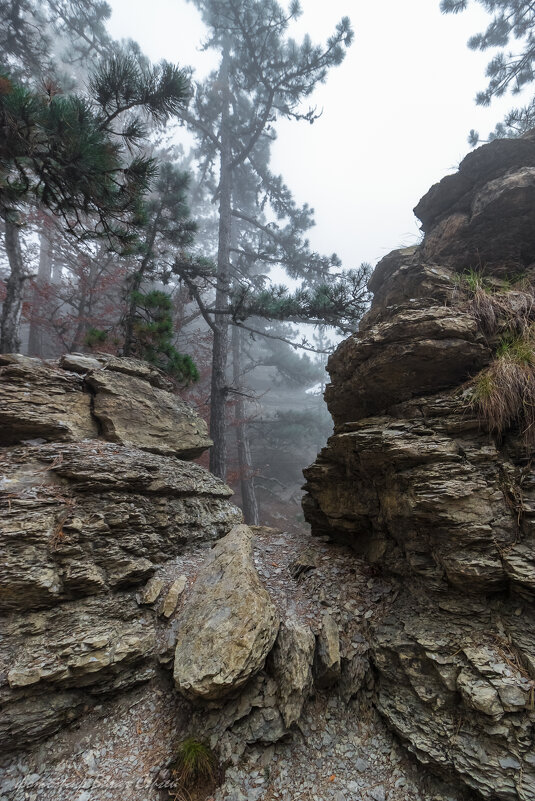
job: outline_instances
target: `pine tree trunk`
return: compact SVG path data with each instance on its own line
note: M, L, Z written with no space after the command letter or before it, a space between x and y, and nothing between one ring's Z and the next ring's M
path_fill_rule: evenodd
M123 355L128 358L132 355L134 344L134 323L138 304L135 293L138 292L141 286L143 275L140 269L133 274L129 290L129 298L128 309L124 319L124 336Z
M0 323L0 353L10 353L19 352L21 344L19 332L23 298L24 284L28 277L24 270L20 240L19 227L6 219L5 224L5 246L10 268L10 274L6 283L6 294L2 308L2 315Z
M76 309L77 325L71 342L69 348L69 352L75 352L83 350L84 338L87 328L86 313L88 302L88 298L90 291L89 282L85 280L80 289L80 300Z
M44 350L43 331L40 319L42 308L42 304L41 293L43 288L51 279L51 271L52 261L51 256L52 250L50 241L47 236L43 225L40 236L40 251L38 272L32 294L31 305L31 316L28 346L28 354L31 356L44 356Z
M90 259L87 276L83 275L79 280L80 295L80 299L76 309L76 316L78 320L75 332L71 343L69 347L69 351L83 351L86 347L86 338L88 330L91 326L91 318L95 301L97 298L96 284L99 271L99 258L105 253L102 247L91 261Z
M220 194L216 295L216 309L227 309L229 298L229 279L231 232L232 172L232 156L230 134L230 105L228 75L228 49L224 49L221 71L221 78L223 97L223 105L221 121ZM225 416L227 395L227 385L226 372L228 353L228 324L226 315L216 315L214 322L211 386L210 435L214 443L210 453L210 469L213 474L225 480L226 475L227 457L225 436L226 432Z
M131 277L130 284L128 288L128 309L123 322L124 334L123 356L131 356L134 348L134 326L138 305L135 295L140 291L151 257L161 216L161 206L148 235L146 243L146 252L139 269L135 271Z
M252 525L259 525L259 512L254 483L254 469L252 463L251 453L246 421L246 411L243 396L238 395L235 407L235 427L242 502L242 508L245 523ZM235 326L232 332L233 380L235 389L240 390L240 347L241 331Z

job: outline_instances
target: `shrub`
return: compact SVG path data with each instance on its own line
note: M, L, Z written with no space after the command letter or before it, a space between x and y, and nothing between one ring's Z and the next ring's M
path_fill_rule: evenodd
M136 309L133 325L134 341L131 348L131 355L149 362L165 372L185 386L195 382L199 379L199 373L191 357L180 353L173 345L173 335L172 302L171 298L167 293L157 290L144 293L137 291L132 293L132 298L136 305Z
M217 762L214 754L209 747L191 736L181 742L178 747L173 768L176 775L177 783L182 787L188 789L198 784L215 783L217 770Z
M90 327L88 330L84 341L86 346L92 349L97 348L105 343L108 335L106 331Z

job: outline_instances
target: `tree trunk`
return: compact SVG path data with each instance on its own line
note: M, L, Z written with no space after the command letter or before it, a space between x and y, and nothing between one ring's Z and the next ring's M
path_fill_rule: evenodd
M6 283L6 295L3 303L0 327L0 353L6 353L19 352L21 343L19 333L20 321L22 309L24 283L29 277L24 270L20 240L19 227L6 219L5 224L5 245L10 268L10 274Z
M124 318L124 335L123 356L131 356L134 348L134 326L138 304L135 296L141 287L151 258L157 232L161 217L161 206L148 235L146 243L146 252L139 268L132 275L128 287L128 309Z
M134 323L138 304L136 298L135 293L139 292L143 277L141 269L132 274L128 295L129 299L127 312L124 319L124 336L123 355L128 358L132 355L134 344Z
M31 356L38 356L40 357L44 355L44 348L43 331L41 319L42 307L42 299L41 295L43 287L50 282L51 278L52 261L51 256L52 250L50 241L46 233L44 223L40 235L40 252L38 272L32 292L31 307L31 316L29 337L28 344L28 354Z
M223 97L221 124L220 197L216 294L216 308L220 310L227 308L229 299L229 282L231 231L232 173L232 155L230 133L230 106L228 72L229 49L225 47L220 71ZM214 333L212 363L210 423L210 435L214 443L210 453L210 471L225 481L227 457L225 436L226 432L225 417L227 394L226 370L228 353L228 323L225 314L215 316L213 329Z
M251 453L246 421L246 412L244 399L242 395L237 395L235 410L235 427L242 502L242 508L245 523L252 525L259 525L259 512L254 483L254 469L252 463ZM240 349L241 331L235 326L232 333L233 377L234 388L240 391Z
M81 274L79 281L80 297L77 307L75 307L76 315L78 321L72 341L69 347L69 351L83 351L86 347L86 338L89 328L91 327L90 322L96 293L95 286L99 271L99 259L105 255L102 246L94 257L90 260L88 265L87 274Z
M80 288L80 299L77 307L75 307L77 322L76 328L73 336L72 341L68 347L69 352L75 352L83 350L84 340L87 327L86 312L91 289L89 284L90 280L90 274L87 279L82 281Z

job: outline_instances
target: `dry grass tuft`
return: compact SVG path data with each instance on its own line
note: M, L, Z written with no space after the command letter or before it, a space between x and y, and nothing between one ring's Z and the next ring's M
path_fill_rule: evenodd
M482 286L478 286L475 290L469 303L469 308L483 333L491 337L500 331L514 335L523 335L535 320L535 292L532 287L522 290L509 290L492 293Z
M464 296L468 295L468 309L476 320L480 329L486 336L491 337L501 333L522 336L535 320L535 288L526 276L514 276L508 280L488 277L480 270L470 269L458 276L456 284Z
M510 337L502 339L497 351L496 357L489 367L481 372L474 380L471 404L485 422L490 431L500 436L512 426L518 426L523 436L526 447L535 447L535 340L534 333L531 329L522 337Z

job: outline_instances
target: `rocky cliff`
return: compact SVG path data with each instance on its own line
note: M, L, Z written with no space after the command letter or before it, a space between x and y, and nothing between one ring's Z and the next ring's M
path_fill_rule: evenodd
M242 516L229 500L231 490L189 459L209 447L205 423L170 390L162 373L134 360L71 355L54 364L18 356L0 356L0 472L1 510L0 614L3 620L0 647L0 746L4 751L30 745L86 713L103 697L115 695L153 677L159 664L172 660L176 628L167 624L179 596L172 598L177 558L188 549L223 536Z
M315 798L319 801L530 801L535 795L535 484L532 466L535 436L535 137L493 143L470 154L457 172L433 188L417 207L426 234L421 246L387 255L370 279L374 302L358 334L343 343L329 362L332 382L326 393L336 431L307 475L306 515L316 537L243 526L227 487L190 460L210 445L203 421L174 393L162 373L136 360L71 354L56 362L0 355L0 801L113 801L158 801L178 793L172 767L179 742L189 735L214 747L227 776L213 796L219 801ZM407 748L400 752L392 731Z
M535 136L495 141L466 156L458 171L433 187L414 209L426 233L420 246L390 253L378 264L369 285L375 299L358 332L340 345L328 363L331 380L325 396L335 423L335 432L313 466L306 470L305 514L314 532L348 544L398 584L398 598L382 619L373 620L369 635L376 678L375 701L378 710L418 760L482 798L527 801L535 796L535 474L529 387L535 367L533 344L535 261ZM495 381L497 374L511 377L502 392Z

